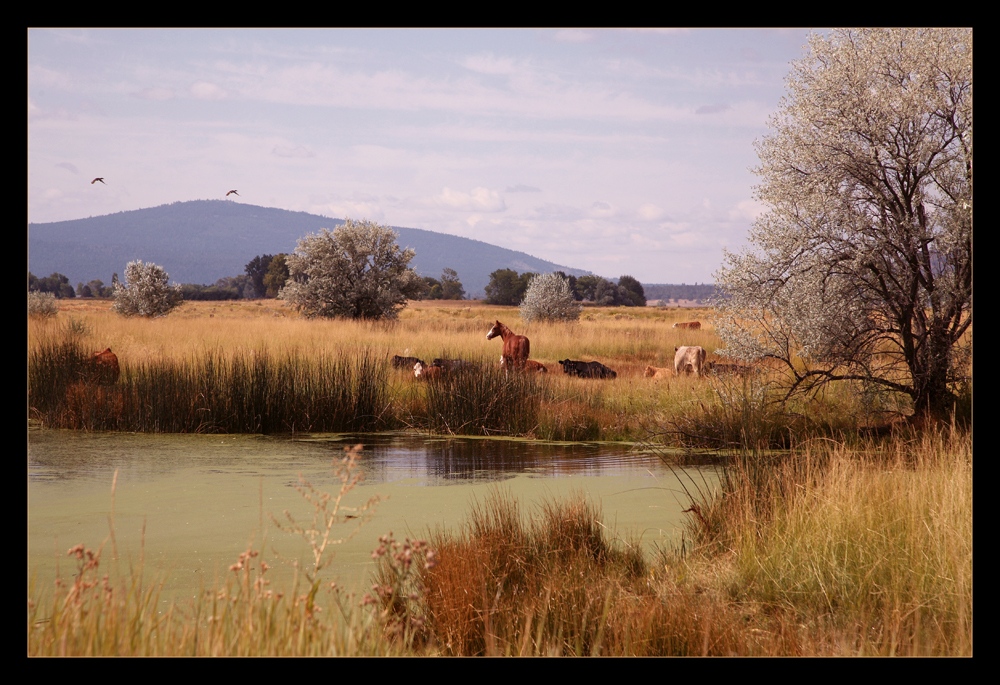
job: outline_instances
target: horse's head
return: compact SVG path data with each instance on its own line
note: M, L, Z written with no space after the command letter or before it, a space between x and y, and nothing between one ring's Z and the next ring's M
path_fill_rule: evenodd
M486 335L486 340L491 340L495 337L502 334L502 328L504 328L503 324L497 320L493 326L490 329Z

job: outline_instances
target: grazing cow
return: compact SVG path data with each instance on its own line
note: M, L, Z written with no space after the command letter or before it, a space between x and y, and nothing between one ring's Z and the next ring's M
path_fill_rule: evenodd
M414 366L414 374L417 379L427 380L439 378L441 376L446 372L446 367L435 365L426 365L422 362L418 361Z
M411 370L413 369L416 363L425 364L422 360L414 357L394 355L391 361L393 368Z
M581 361L575 361L567 359L557 362L562 366L564 374L585 378L617 378L617 372L596 361L587 362Z
M661 378L667 378L673 374L673 370L666 368L647 366L644 373L644 376L656 379Z
M716 375L724 375L728 374L745 375L752 373L754 370L752 366L733 363L722 363L713 361L707 363L705 371L709 374Z
M109 347L102 351L94 353L91 358L91 374L96 382L103 384L113 384L118 381L120 374L120 369L117 357Z
M695 330L699 330L701 327L701 323L698 321L693 321L689 322L677 322L673 324L672 328L688 329Z
M547 367L543 364L535 360L528 359L525 363L525 370L529 371L533 371L543 373L547 373Z
M522 335L516 335L506 326L497 320L486 335L488 341L499 335L503 342L503 349L501 359L501 366L508 368L522 368L529 357L530 345L529 339Z
M692 373L699 376L703 373L703 369L705 365L706 351L701 346L683 346L679 347L675 347L675 353L674 368L677 375Z

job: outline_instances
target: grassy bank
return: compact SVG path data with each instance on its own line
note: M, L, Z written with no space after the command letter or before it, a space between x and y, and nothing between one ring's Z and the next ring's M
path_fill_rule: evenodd
M646 366L671 367L675 346L702 345L712 359L718 343L705 310L586 307L580 322L570 324L522 323L516 309L463 302L442 304L412 303L395 323L302 320L278 301L188 302L168 317L153 320L117 317L102 301L62 302L59 317L29 320L29 414L47 426L97 430L200 432L272 432L407 429L486 435L519 435L551 440L642 440L656 427L665 439L692 446L719 447L740 438L730 430L745 424L730 396L744 402L769 383L766 374L752 380L760 387L748 391L728 377L712 380L672 376L656 380L643 376ZM807 402L790 403L768 419L771 445L788 447L794 434L831 433L866 423L883 424L905 408L843 386ZM497 318L531 338L531 357L547 365L549 373L507 384L495 371L501 345L485 340L485 333ZM393 354L423 358L460 358L474 362L482 383L468 376L444 386L419 382L409 373L388 368ZM118 355L122 371L118 384L96 387L79 383L86 356L109 346ZM562 375L558 359L599 360L619 373L613 382ZM699 318L706 324L698 332L671 328L673 321Z

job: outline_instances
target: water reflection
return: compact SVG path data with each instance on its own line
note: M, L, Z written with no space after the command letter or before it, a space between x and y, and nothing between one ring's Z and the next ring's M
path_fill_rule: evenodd
M627 445L615 443L554 443L500 439L456 438L393 434L281 436L88 433L41 429L30 433L28 448L30 482L93 480L109 482L116 469L120 478L153 479L190 467L203 467L207 473L262 474L275 469L302 473L306 478L321 481L329 474L330 461L341 456L343 448L360 443L364 446L361 463L369 485L407 479L426 486L503 481L524 474L540 477L583 475L614 476L637 470L661 469L657 456L637 453Z
M79 542L96 549L114 528L111 553L123 564L142 558L147 566L169 577L165 597L192 596L201 588L215 586L248 543L265 552L276 584L292 577L294 560L310 556L305 542L275 525L289 511L300 521L308 521L313 511L295 488L301 476L325 492L336 492L340 485L330 466L345 448L361 442L364 482L349 494L350 505L359 505L375 495L384 498L358 535L336 548L331 577L362 582L371 568L371 554L380 535L393 530L397 537L426 537L431 530L462 526L473 502L485 499L494 488L505 488L520 502L526 515L533 515L544 500L584 495L603 511L603 520L615 536L640 542L649 549L677 543L686 515L679 513L688 505L677 476L713 481L711 469L670 470L654 456L634 453L627 445L602 443L578 444L391 434L266 436L91 433L57 430L31 430L28 443L28 568L43 585L54 577L59 563L66 569L65 550Z

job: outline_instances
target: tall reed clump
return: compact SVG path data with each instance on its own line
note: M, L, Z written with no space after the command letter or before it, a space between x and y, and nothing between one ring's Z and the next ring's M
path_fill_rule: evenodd
M29 404L33 415L48 426L97 430L119 430L149 432L186 432L267 433L305 431L371 431L387 427L390 402L387 364L383 354L364 349L352 354L301 356L292 351L281 356L262 351L248 352L238 350L227 356L212 351L194 360L147 360L125 366L120 381L111 385L89 381L85 373L89 359L73 340L38 346L29 354Z
M447 655L712 655L794 653L797 648L787 638L751 636L743 611L715 593L690 583L675 583L648 566L639 548L620 540L610 540L597 508L582 498L545 504L537 518L527 522L516 501L508 494L493 492L484 503L476 505L460 533L438 532L431 536L435 562L421 571L414 602L406 611L418 618L415 642Z
M517 371L506 372L495 363L476 362L468 364L427 382L426 399L426 414L421 418L426 427L434 431L462 435L529 435L537 426L542 391L535 374Z
M902 655L970 655L972 632L972 441L967 431L930 431L914 440L900 440L859 450L823 442L805 448L802 459L826 465L809 477L786 470L773 476L786 482L781 499L775 498L770 517L753 525L747 520L732 529L731 547L736 551L737 575L730 590L735 599L749 599L769 606L790 608L832 644L819 651L846 649L855 654Z

